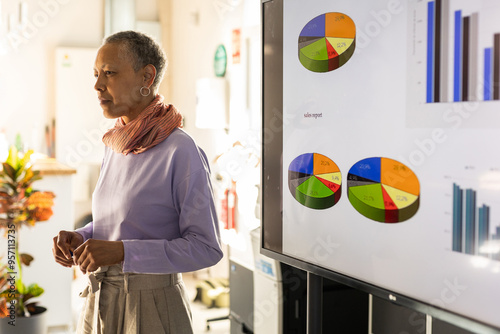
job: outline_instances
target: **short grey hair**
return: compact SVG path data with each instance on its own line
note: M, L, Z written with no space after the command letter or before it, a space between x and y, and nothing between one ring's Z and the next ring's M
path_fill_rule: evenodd
M108 44L116 43L124 46L128 52L132 62L132 67L136 71L150 64L156 68L156 76L152 85L152 89L153 91L157 89L164 75L167 65L167 58L161 46L151 37L142 33L134 31L122 31L111 35L104 39L103 45Z

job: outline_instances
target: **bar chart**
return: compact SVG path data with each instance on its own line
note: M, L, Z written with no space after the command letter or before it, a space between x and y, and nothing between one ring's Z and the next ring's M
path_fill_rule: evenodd
M479 255L500 261L500 251L499 247L500 239L500 226L495 227L494 233L490 233L490 207L485 204L477 207L477 191L471 188L464 189L457 184L453 182L452 241L452 251L472 255Z
M500 100L500 21L496 20L499 4L481 6L482 2L466 2L458 0L434 0L427 2L426 15L426 60L425 99L426 103L479 101L485 101Z

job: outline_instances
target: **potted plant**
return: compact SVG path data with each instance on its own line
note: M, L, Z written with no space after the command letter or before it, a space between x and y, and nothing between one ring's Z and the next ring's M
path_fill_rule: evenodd
M26 285L23 280L22 269L23 265L29 265L34 257L19 252L19 231L22 226L33 226L38 222L48 220L52 215L53 198L55 197L53 193L34 190L32 184L41 178L38 171L34 171L30 158L33 152L29 151L21 155L16 148L12 147L9 151L9 156L0 169L0 227L7 242L7 255L1 260L0 269L0 319L0 333L4 333L5 328L8 333L46 333L46 328L36 329L28 326L36 326L35 321L46 309L28 301L39 296L45 291L36 284Z

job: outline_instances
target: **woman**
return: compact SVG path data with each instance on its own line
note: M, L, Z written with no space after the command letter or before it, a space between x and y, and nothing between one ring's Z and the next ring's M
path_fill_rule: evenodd
M67 267L78 266L83 273L89 273L89 285L81 295L87 298L78 326L78 333L192 333L191 314L180 273L197 270L216 264L222 257L219 241L219 229L212 194L208 161L204 153L187 134L180 129L182 117L174 106L165 104L157 91L165 70L166 62L164 54L159 45L146 35L131 31L117 33L106 38L97 55L94 70L96 81L95 87L105 118L117 118L116 125L103 136L106 147L100 175L93 196L93 222L75 231L61 231L54 239L53 251L56 262Z

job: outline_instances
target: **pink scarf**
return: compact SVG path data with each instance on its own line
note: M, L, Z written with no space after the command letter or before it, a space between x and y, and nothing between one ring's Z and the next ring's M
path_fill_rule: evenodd
M174 129L181 127L182 120L182 116L173 105L165 105L163 102L163 96L157 95L150 105L133 120L126 125L120 117L116 122L114 127L104 134L103 139L104 144L112 149L116 152L126 155L130 153L137 154L141 153L157 145L167 138Z

